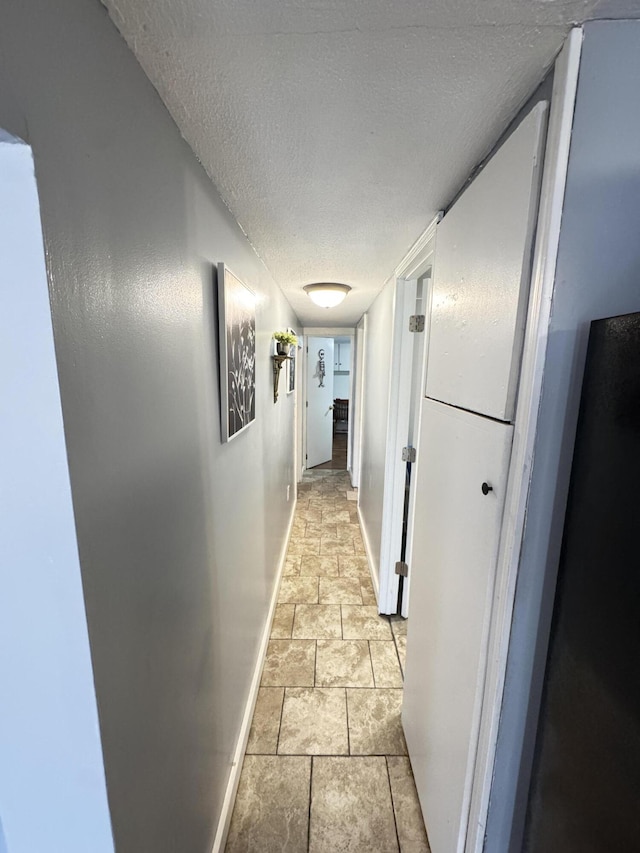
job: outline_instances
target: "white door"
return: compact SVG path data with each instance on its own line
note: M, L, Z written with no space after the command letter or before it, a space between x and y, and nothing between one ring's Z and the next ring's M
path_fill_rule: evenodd
M311 468L331 460L333 444L333 382L334 342L332 338L318 337L307 337L307 380L306 384L307 398L307 428L306 467Z
M424 399L420 435L420 474L429 473L416 495L412 574L402 719L416 784L433 853L455 853L464 849L482 695L486 643L513 426Z
M513 420L529 289L531 251L538 208L538 193L547 104L543 101L532 110L456 202L438 226L429 343L426 396L505 421Z

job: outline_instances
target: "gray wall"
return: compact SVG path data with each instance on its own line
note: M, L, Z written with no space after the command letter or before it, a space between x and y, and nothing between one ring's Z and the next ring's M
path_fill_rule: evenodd
M395 299L395 277L389 280L368 311L364 361L365 369L364 375L359 500L360 511L367 538L371 548L375 574L379 577L379 570L382 524L387 426L389 403L391 351L393 332L393 322Z
M26 140L33 148L47 255L51 302L76 525L113 830L118 853L205 853L212 842L292 504L286 502L286 485L294 482L293 394L272 402L270 339L273 330L299 324L179 134L155 92L97 0L11 0L0 7L0 126ZM258 293L257 348L257 422L230 444L220 444L212 265L223 260Z
M600 22L586 25L578 88L541 403L508 666L505 698L498 741L498 762L489 815L487 852L520 851L522 832L548 638L590 320L640 310L640 100L637 93L640 76L640 22L630 22Z

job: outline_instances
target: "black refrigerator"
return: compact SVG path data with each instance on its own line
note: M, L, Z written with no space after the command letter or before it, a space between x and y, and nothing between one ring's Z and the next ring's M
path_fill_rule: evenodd
M568 501L532 781L529 794L524 850L532 853L620 853L640 850L640 313L592 322L591 327Z

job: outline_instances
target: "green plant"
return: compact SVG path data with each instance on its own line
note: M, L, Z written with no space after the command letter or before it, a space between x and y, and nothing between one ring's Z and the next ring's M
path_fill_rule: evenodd
M297 339L296 335L286 331L279 331L273 333L273 339L280 343L288 345L297 345Z

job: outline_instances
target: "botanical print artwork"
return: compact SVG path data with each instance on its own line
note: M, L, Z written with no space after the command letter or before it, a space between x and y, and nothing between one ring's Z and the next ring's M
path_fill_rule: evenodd
M220 302L222 403L226 410L223 417L223 439L228 441L252 422L255 418L255 340L256 330L255 295L240 280L221 264L219 274Z
M295 356L295 350L293 354L288 363L288 367L289 373L288 380L288 386L287 393L292 393L295 389L295 367L296 363Z
M292 393L295 389L295 372L296 366L297 344L291 347L290 358L287 362L288 368L288 378L287 393ZM286 330L292 334L297 335L294 329L290 328Z

